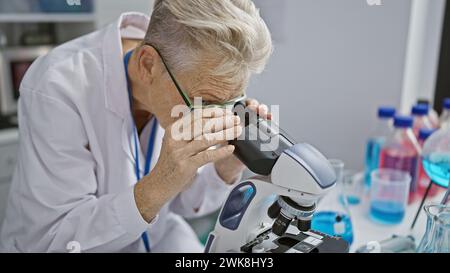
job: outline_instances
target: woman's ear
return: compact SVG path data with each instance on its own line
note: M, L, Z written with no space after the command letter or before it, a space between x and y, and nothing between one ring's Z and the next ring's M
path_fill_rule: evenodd
M142 81L143 81L147 84L151 84L158 73L158 66L160 58L156 50L152 47L147 45L143 45L140 49L138 55L138 61L139 75Z

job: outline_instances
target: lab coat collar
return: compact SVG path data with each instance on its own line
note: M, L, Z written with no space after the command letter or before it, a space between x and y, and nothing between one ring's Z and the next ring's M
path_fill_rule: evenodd
M122 119L122 148L133 163L136 164L134 152L134 147L131 141L133 132L130 107L125 72L122 49L121 38L143 39L149 23L149 17L143 14L134 12L122 14L117 21L109 25L106 29L102 45L104 80L103 86L105 86L104 92L106 108ZM144 158L141 148L139 147L140 158ZM139 168L143 171L143 162L140 162Z
M130 115L129 99L127 91L127 85L123 60L121 37L122 38L144 39L145 34L150 20L148 16L144 14L135 12L122 13L119 18L113 23L108 26L103 41L103 61L104 81L105 104L107 109L108 109L123 119Z

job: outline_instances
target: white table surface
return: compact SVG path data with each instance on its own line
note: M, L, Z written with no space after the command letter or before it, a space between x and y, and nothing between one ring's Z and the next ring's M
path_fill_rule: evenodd
M413 230L409 230L421 201L420 199L409 205L406 211L405 217L401 223L394 225L383 225L372 221L369 217L369 206L368 197L366 194L360 204L355 206L350 206L354 236L354 240L349 251L353 252L370 241L381 241L389 238L393 235L407 236L412 235L415 239L416 246L418 245L426 229L426 216L423 207ZM443 188L436 196L427 198L424 205L431 203L440 203L445 193Z

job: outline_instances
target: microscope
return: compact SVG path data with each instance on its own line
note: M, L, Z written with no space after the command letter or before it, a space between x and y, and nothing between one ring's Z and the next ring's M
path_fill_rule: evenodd
M231 142L235 147L235 155L256 175L239 183L230 192L220 212L214 231L210 233L206 245L205 252L232 253L304 253L349 252L349 244L340 237L333 237L310 229L312 219L318 200L336 184L336 175L328 161L317 149L307 143L297 143L276 125L272 122L261 118L253 112L245 108L243 104L236 104L234 108L235 114L240 116L244 130L241 137Z

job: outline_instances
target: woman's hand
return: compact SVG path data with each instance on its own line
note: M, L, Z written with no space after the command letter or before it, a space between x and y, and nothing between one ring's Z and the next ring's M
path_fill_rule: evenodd
M149 222L155 217L162 206L173 197L186 188L193 179L197 172L198 168L210 162L216 162L225 158L230 158L234 150L234 146L226 144L228 141L237 138L242 132L242 128L240 124L240 119L229 110L213 109L204 109L200 115L192 113L178 120L168 127L165 134L159 159L151 173L136 184L135 189L135 198L138 209L145 220ZM204 126L208 124L214 124L214 126ZM201 128L199 131L192 128ZM209 149L216 146L220 146L217 148ZM185 126L189 124L192 126Z
M215 163L216 170L219 175L226 183L231 184L235 182L246 167L235 155L231 155L227 157L220 160ZM268 106L264 104L260 104L257 100L253 99L248 99L246 102L247 107L251 110L258 113L260 117L270 120L272 119L272 114L268 110Z

